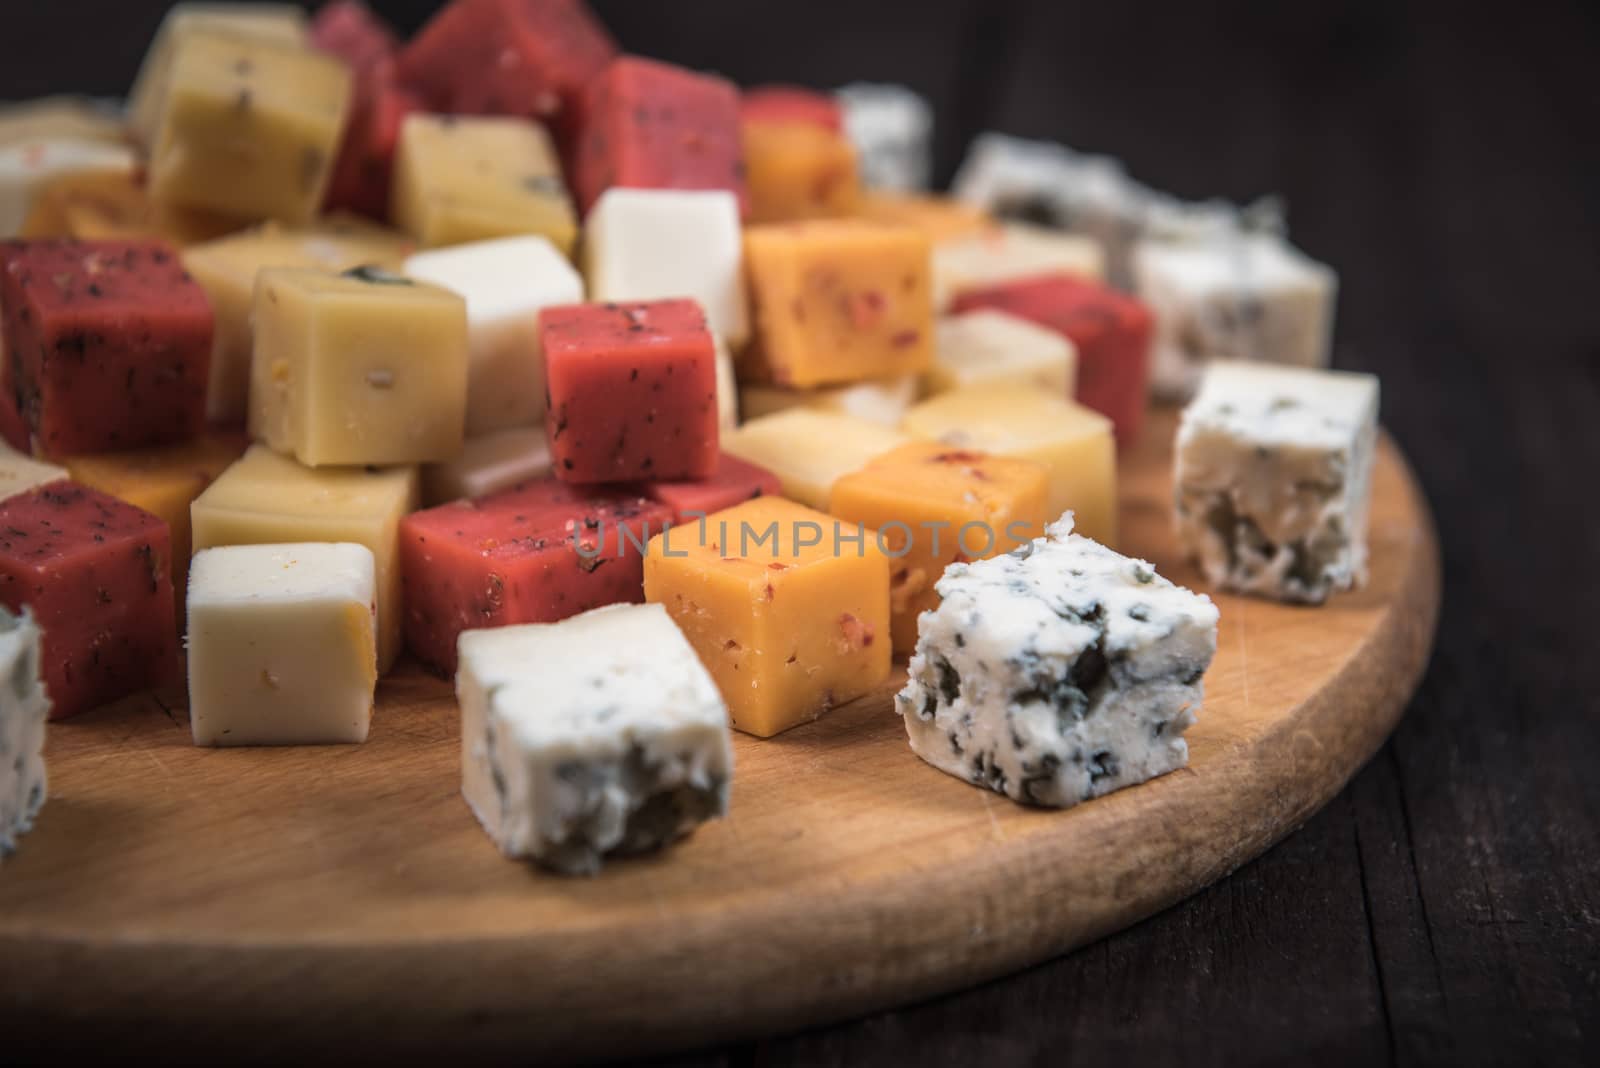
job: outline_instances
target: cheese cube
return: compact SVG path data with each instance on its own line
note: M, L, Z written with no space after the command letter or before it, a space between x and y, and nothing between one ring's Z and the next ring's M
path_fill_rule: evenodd
M1198 561L1208 580L1220 588L1292 602L1320 604L1333 592L1351 589L1365 581L1367 552L1366 533L1377 432L1379 381L1370 375L1219 361L1207 367L1199 394L1183 413L1178 433L1175 474L1178 536L1188 553Z
M734 728L764 738L813 720L831 708L872 691L886 679L890 668L889 560L871 532L778 497L761 497L709 517L705 522L664 532L651 540L644 571L646 600L661 604L680 627L726 699Z
M643 491L650 499L668 505L672 510L674 523L690 522L756 497L781 495L781 483L771 472L727 454L722 454L715 474L706 479L693 481L647 483Z
M401 573L396 556L400 518L418 507L418 480L416 467L309 469L258 444L221 474L195 501L191 509L193 546L196 551L216 546L313 542L349 542L364 545L374 554L378 613L378 661L380 672L389 670L401 649Z
M748 362L749 377L794 388L847 382L926 370L932 355L933 308L930 295L928 238L912 229L851 219L814 221L757 227L747 231L745 252L751 281L757 345Z
M1113 545L1117 537L1116 453L1110 420L1073 402L1035 390L1012 387L986 387L958 390L937 396L911 409L902 425L907 434L937 440L948 446L1034 460L1051 472L1046 514L1054 519L1071 510L1085 535Z
M324 210L347 210L382 222L388 220L395 157L406 118L425 110L423 98L396 80L394 61L382 60L368 68L357 68L349 119L324 202Z
M306 15L300 6L284 3L185 3L175 4L166 14L145 57L129 95L127 129L137 143L148 146L154 141L162 109L171 81L175 55L183 43L193 35L224 33L233 37L266 41L288 46L303 44L306 38Z
M222 547L204 550L194 557L188 600L188 677L191 732L196 746L271 746L361 743L368 735L377 679L373 555L364 545L308 543Z
M0 692L0 753L6 756L0 763L0 861L16 851L19 836L30 831L47 795L48 780L43 751L50 700L40 678L41 656L39 629L28 612L16 614L0 607L0 676L7 680Z
M582 104L582 120L571 170L579 208L586 214L604 191L615 186L651 189L728 190L738 197L742 215L747 208L739 125L739 95L736 86L721 78L634 56L617 57L588 84Z
M856 204L856 214L863 218L882 223L909 226L920 230L935 242L966 237L991 229L994 221L983 211L947 197L878 191L862 193Z
M191 504L224 471L242 455L248 443L242 435L231 432L207 432L188 442L142 450L75 456L66 461L72 480L127 502L162 519L169 527L172 551L171 571L175 593L176 621L182 630L189 564L192 553Z
M22 417L39 454L52 457L180 440L196 434L202 426L214 319L202 290L184 271L174 250L160 242L44 242L0 244L0 329L9 358L7 373Z
M375 268L357 268L339 275L296 269L270 269L258 275L249 427L255 437L311 466L346 464L393 464L444 460L460 452L466 407L468 363L466 302L454 293Z
M394 221L427 248L526 234L544 236L565 255L571 255L577 235L576 219L549 136L539 124L520 118L465 117L411 114L403 122L395 161L391 211Z
M203 211L151 201L143 177L135 173L90 171L63 175L44 183L38 190L21 232L21 237L68 237L83 240L164 240L181 247L209 241L239 229L237 220Z
M833 485L828 513L875 530L890 560L892 633L895 651L910 651L916 643L918 616L939 604L933 586L948 564L1009 552L1041 535L1048 519L1046 512L1049 471L1031 460L998 457L932 442L915 442L874 458L858 471L843 476Z
M1069 275L1046 275L969 291L956 300L951 308L957 314L984 309L999 310L1055 331L1072 342L1078 355L1076 397L1082 404L1111 418L1119 446L1127 446L1136 440L1146 413L1152 316L1142 303L1096 282Z
M740 389L740 404L744 418L753 419L798 407L836 412L891 428L898 427L907 411L919 397L919 378L914 373L884 379L864 381L849 385L806 389L795 389L752 383Z
M219 33L197 32L177 42L149 163L150 191L154 199L248 219L275 219L291 223L309 222L322 204L352 94L351 74L338 59L304 48Z
M572 126L583 88L603 71L618 49L604 28L583 3L572 0L457 0L447 4L418 32L400 56L400 76L426 96L434 107L453 114L503 114L534 118L566 133Z
M131 178L136 164L134 153L125 145L96 140L55 137L0 143L0 239L22 234L43 193L59 181L70 178Z
M926 190L932 179L933 110L925 99L903 85L854 83L838 90L836 94L843 110L845 130L860 154L862 179L869 188L901 191Z
M257 273L262 269L297 267L339 272L365 264L396 269L414 245L408 237L350 217L329 217L306 229L288 229L272 224L186 249L182 255L184 265L206 292L215 314L216 324L207 401L207 418L213 423L242 424L247 416L252 346L251 318Z
M641 553L650 536L671 520L671 508L640 496L633 487L610 492L597 487L576 487L551 479L519 484L507 491L468 501L458 501L407 516L401 527L401 555L404 571L407 646L425 664L447 674L456 669L458 636L465 630L535 622L554 622L601 605L643 600Z
M543 425L496 431L482 436L467 439L460 454L446 461L425 465L422 470L422 502L430 507L456 500L480 497L501 491L521 482L543 478L551 473L550 449Z
M1332 269L1313 261L1274 235L1236 234L1190 243L1143 242L1135 251L1134 268L1138 293L1156 316L1151 371L1153 388L1163 396L1187 399L1197 387L1205 365L1214 360L1246 360L1315 368L1328 366L1337 278Z
M733 760L725 704L676 626L658 606L610 606L558 623L464 633L456 689L462 712L462 793L478 819L505 856L528 858L564 874L594 874L607 857L655 850L685 836L701 823L727 814Z
M735 362L727 344L721 336L713 332L715 355L715 382L717 398L717 419L720 434L738 427L740 401Z
M121 501L70 482L56 482L0 501L0 603L15 612L26 604L44 632L42 674L51 695L54 718L65 718L136 692L169 683L177 677L178 657L168 529L158 518Z
M742 242L738 201L730 192L611 188L601 195L586 219L584 257L591 301L636 301L691 297L701 304L710 328L735 348L744 345L749 332L742 264Z
M747 88L742 92L740 104L741 121L750 122L804 123L837 133L843 131L843 109L838 100L830 94L796 86L774 84Z
M320 8L312 19L308 32L308 41L314 47L339 57L357 71L366 70L397 54L400 42L393 29L360 0L332 0Z
M855 148L844 134L807 122L757 120L746 117L741 124L751 222L766 223L852 215L861 192Z
M913 750L926 762L953 776L1031 806L1068 807L1163 774L1188 763L1184 731L1195 722L1204 695L1202 678L1216 651L1218 611L1210 599L1171 584L1145 562L1124 557L1072 531L1070 519L1056 524L1023 551L950 567L936 586L943 602L919 621L920 634L906 685L896 699Z
M865 465L868 460L908 442L910 438L900 432L854 416L833 412L799 408L748 421L724 439L723 446L728 453L773 472L781 481L784 496L819 509L825 509L836 479Z
M66 468L35 460L4 445L0 445L0 501L37 487L70 477Z
M1104 254L1100 245L1091 238L1008 222L976 233L936 243L933 255L936 308L942 309L967 291L1045 275L1068 274L1096 282L1104 277Z
M126 139L126 127L120 101L107 101L63 94L0 105L0 146L23 141L59 139L74 140L92 140L121 145Z
M617 482L648 478L689 479L709 477L716 469L719 434L715 347L698 304L687 299L643 303L576 305L545 309L541 314L541 336L546 358L550 411L547 423L554 471L559 478L573 482Z
M1059 397L1072 398L1076 387L1077 349L1067 337L1004 312L980 310L945 318L939 323L934 364L925 378L930 395L970 386L991 385L1030 387Z
M547 306L571 304L584 300L582 278L548 240L535 236L516 236L418 253L405 260L404 274L449 289L467 300L469 365L465 431L470 436L536 424L545 413L545 369L538 329L539 312Z

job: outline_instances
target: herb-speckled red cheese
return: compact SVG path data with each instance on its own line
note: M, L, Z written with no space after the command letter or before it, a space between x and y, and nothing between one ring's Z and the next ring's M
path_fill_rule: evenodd
M581 0L455 0L434 17L400 54L401 82L418 91L432 108L450 113L523 116L551 124L559 136L570 126L584 87L603 70L617 52L615 43Z
M0 243L0 320L13 398L32 438L35 451L50 457L124 449L190 438L202 429L213 331L213 314L204 292L184 269L176 253L163 242L98 242L44 241Z
M378 63L393 56L399 48L399 41L392 29L360 0L334 0L320 8L314 18L309 31L310 42L314 47L341 58L358 73L369 69Z
M412 514L400 523L400 555L404 584L406 645L421 661L440 671L453 674L457 660L457 639L462 631L521 623L554 622L605 604L643 601L641 547L673 518L670 508L624 490L613 493L571 486L549 479L532 481L486 497L452 503Z
M178 668L173 589L170 574L170 538L166 523L151 514L105 494L62 481L0 502L0 602L13 611L29 606L43 631L42 674L52 701L52 718L63 718L144 689L174 681Z
M345 210L384 222L390 215L389 203L394 159L405 117L424 108L419 96L397 83L393 60L385 59L357 73L350 117L325 200L326 211Z
M1070 275L1047 275L962 292L953 303L952 314L988 308L1003 311L1051 329L1073 341L1078 353L1076 400L1112 419L1118 444L1125 447L1136 438L1144 420L1153 320L1145 304L1097 282Z
M612 186L653 189L728 190L738 195L742 214L748 214L741 139L739 91L731 82L659 62L628 56L615 60L590 84L582 106L582 125L572 169L574 191L585 214L602 193Z
M540 335L546 362L548 401L547 427L553 471L562 481L584 483L703 479L715 475L718 461L718 417L714 342L699 304L691 299L648 302L570 305L544 309L540 317Z
M781 484L777 476L763 468L725 453L720 456L717 471L710 477L704 480L650 483L643 488L647 496L672 508L674 521L678 523L697 521L697 516L710 515L759 496L781 496Z

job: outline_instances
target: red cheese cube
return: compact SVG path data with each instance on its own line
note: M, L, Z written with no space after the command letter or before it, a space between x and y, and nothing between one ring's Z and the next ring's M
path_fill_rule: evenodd
M17 407L39 452L49 457L125 449L194 437L202 428L213 331L213 314L204 292L184 269L176 253L164 242L95 242L43 241L0 243L0 322Z
M381 60L358 76L350 117L326 197L324 210L353 212L381 222L388 220L393 164L402 124L409 114L423 110L422 99L396 81L393 60Z
M179 674L168 526L154 515L100 492L64 481L11 497L0 504L0 602L13 611L28 605L43 630L42 673L52 701L52 718L63 718L132 693L174 681Z
M718 416L714 342L698 302L680 299L653 302L570 305L543 309L540 316L540 337L545 358L548 399L547 427L553 471L563 482L608 483L651 479L696 480L714 476L718 459Z
M437 14L400 54L401 81L418 91L432 108L453 113L524 116L563 128L586 86L615 55L617 46L581 0L456 0Z
M582 124L572 169L574 190L585 213L604 190L613 186L656 189L729 190L738 195L743 213L748 208L743 169L738 89L726 80L650 60L629 56L616 59L590 85L582 105Z
M781 495L781 484L777 477L765 469L725 453L720 456L717 470L710 478L694 481L649 483L643 490L651 498L672 508L674 523L697 522L699 517L717 512L756 497Z
M460 501L409 515L400 524L400 557L404 584L406 641L411 652L426 664L447 674L455 671L457 638L463 630L532 622L554 622L604 604L643 601L642 547L671 520L671 509L628 492L611 493L568 486L552 480L539 480L472 501Z
M770 85L747 89L743 94L741 104L742 117L746 122L805 123L822 127L837 134L843 131L842 110L837 100L830 94L794 86Z
M952 314L987 308L1006 312L1056 331L1071 340L1078 350L1077 401L1111 418L1119 446L1126 446L1136 439L1144 418L1153 317L1144 303L1099 283L1071 275L1047 275L962 292L953 303Z
M359 0L334 0L322 7L313 19L309 32L310 42L316 48L341 58L359 74L394 55L399 49L399 40L388 24Z

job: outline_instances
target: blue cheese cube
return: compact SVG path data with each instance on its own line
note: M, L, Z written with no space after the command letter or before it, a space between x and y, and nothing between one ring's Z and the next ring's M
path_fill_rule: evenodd
M890 84L854 83L837 90L836 97L840 105L846 134L857 150L861 180L866 187L874 189L912 191L929 189L932 175L933 113L928 101L907 87Z
M1366 531L1377 431L1379 384L1375 376L1222 361L1208 367L1198 394L1182 415L1176 442L1175 490L1178 537L1212 584L1224 589L1297 603L1321 604L1332 592L1352 588L1364 581L1367 556Z
M27 610L19 617L0 606L0 692L0 859L12 853L16 848L18 836L29 831L47 796L47 777L43 754L46 724L50 703L40 677L40 631Z
M943 601L918 620L919 635L907 682L897 701L913 750L930 764L956 777L1035 806L1068 807L1186 765L1188 752L1183 732L1194 723L1202 701L1202 678L1215 653L1218 611L1210 599L1173 585L1142 560L1130 559L1072 531L1070 516L1048 527L1046 535L1014 553L948 568L935 586Z
M564 874L593 874L607 856L653 850L684 836L705 820L726 815L733 759L726 706L701 661L661 605L609 605L554 624L531 624L462 633L456 687L461 710L463 797L505 856L531 859Z
M1329 361L1337 276L1331 268L1310 259L1275 235L1229 232L1207 240L1184 243L1142 242L1135 252L1136 291L1154 313L1156 323L1151 370L1152 388L1162 396L1186 401L1193 395L1206 364L1219 360L1243 360L1322 369Z

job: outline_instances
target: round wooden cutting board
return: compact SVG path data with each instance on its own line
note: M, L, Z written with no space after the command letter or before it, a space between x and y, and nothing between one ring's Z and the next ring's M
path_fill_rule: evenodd
M406 667L382 683L371 740L363 747L207 750L192 747L181 701L140 698L50 728L51 800L18 854L0 865L0 1035L41 1034L168 1053L223 1041L265 1056L310 1041L338 1042L373 1058L443 1044L464 1052L591 1056L656 1050L796 1028L964 987L1061 953L1163 909L1260 854L1332 797L1390 733L1422 672L1432 640L1440 590L1437 545L1425 504L1399 452L1385 439L1375 475L1370 585L1313 610L1222 595L1219 646L1185 770L1067 811L1033 811L934 771L910 751L892 701L903 671L876 693L771 741L737 736L733 813L662 855L614 863L597 879L562 878L501 858L459 797L457 713L449 684ZM1203 589L1169 529L1171 412L1159 412L1123 468L1123 551L1149 559L1173 581Z

